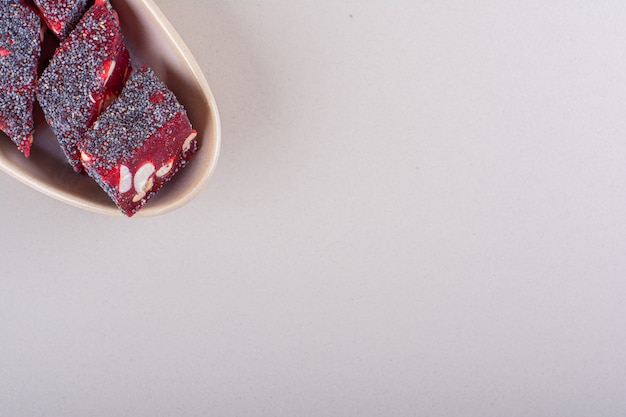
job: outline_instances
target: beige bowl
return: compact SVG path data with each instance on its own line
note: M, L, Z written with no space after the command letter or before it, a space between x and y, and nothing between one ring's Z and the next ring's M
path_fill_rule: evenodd
M215 168L218 159L221 137L218 111L214 98L198 64L178 34L152 0L111 0L111 4L118 12L123 33L135 68L144 65L150 66L175 94L186 109L193 126L197 130L200 148L187 167L180 171L135 216L152 216L164 214L183 206L195 197L207 183ZM35 109L35 136L30 158L26 159L10 140L0 132L0 169L28 186L58 200L80 208L107 215L122 215L103 190L88 176L74 173L65 158L52 132L46 124L40 109Z

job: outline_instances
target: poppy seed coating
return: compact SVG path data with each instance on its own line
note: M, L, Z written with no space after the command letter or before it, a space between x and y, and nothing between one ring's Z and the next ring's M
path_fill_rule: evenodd
M40 11L43 18L47 25L55 34L58 38L62 40L66 38L79 21L87 7L87 0L34 0L35 4Z
M27 157L29 156L34 126L33 117L33 107L36 91L36 81L38 60L41 52L40 39L42 24L38 15L32 8L15 2L0 2L0 130L4 131Z
M96 4L89 9L69 36L57 49L50 63L40 78L39 83L38 99L46 118L72 167L79 172L82 168L77 147L90 126L109 101L120 92L130 69L130 59L120 32L116 13L107 5Z

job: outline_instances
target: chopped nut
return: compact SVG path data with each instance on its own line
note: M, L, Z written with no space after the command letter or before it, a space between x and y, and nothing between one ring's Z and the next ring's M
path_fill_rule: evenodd
M143 199L145 196L147 194L142 192L135 195L132 200L133 203L136 203Z
M128 167L124 165L121 165L120 169L119 192L125 193L131 190L132 184L132 175Z
M163 165L156 173L156 175L159 179L160 178L164 176L168 173L169 173L173 166L173 160L170 160L167 164Z
M155 166L151 163L146 163L137 170L134 177L134 182L133 182L135 190L139 193L144 193L144 195L146 191L145 189L155 170Z
M185 140L182 146L182 150L186 152L187 151L191 148L191 143L193 139L197 136L197 132L194 130Z
M89 162L91 159L91 157L86 153L82 151L81 150L80 156L81 154L81 159L86 162Z

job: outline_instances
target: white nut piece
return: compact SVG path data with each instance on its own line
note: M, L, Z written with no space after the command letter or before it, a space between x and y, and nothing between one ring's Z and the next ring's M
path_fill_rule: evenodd
M197 136L197 132L195 131L193 131L185 140L182 146L182 150L185 152L189 150L191 147L191 143L196 136Z
M141 194L141 193L145 194L152 186L152 181L148 181L153 174L155 170L155 166L151 163L146 163L137 170L134 177L133 184L135 189L137 193ZM150 185L150 188L145 189L147 185Z
M142 192L137 194L133 197L132 202L136 203L143 199L145 196L147 194Z
M120 166L119 190L120 193L125 193L131 190L132 185L133 181L133 177L128 167L124 165Z
M86 153L82 151L80 152L82 161L87 162L91 161L91 157Z
M168 173L169 173L173 166L173 159L166 164L161 167L156 173L156 175L159 179L160 178L164 176Z
M146 194L149 190L151 190L154 184L153 179L151 176L146 183L143 190Z
M107 74L106 73L105 78L104 80L105 84L110 80L111 76L112 76L116 66L116 62L117 61L113 60L111 61L110 62L110 66L109 66Z

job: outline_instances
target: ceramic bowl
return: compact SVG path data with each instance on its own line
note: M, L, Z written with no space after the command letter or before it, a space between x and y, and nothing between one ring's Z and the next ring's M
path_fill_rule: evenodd
M214 171L218 159L220 144L220 124L217 106L208 84L198 64L176 31L152 0L110 0L119 15L122 32L130 52L134 68L144 65L150 66L175 94L186 109L193 126L197 130L200 148L187 167L178 172L135 216L140 217L160 215L170 212L188 203L203 189ZM107 215L121 216L122 214L101 188L88 176L74 173L67 162L52 132L45 122L41 109L35 108L35 135L30 157L26 159L10 140L0 132L0 169L30 187L62 202L87 210Z

